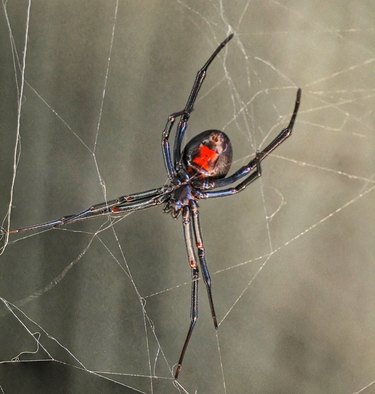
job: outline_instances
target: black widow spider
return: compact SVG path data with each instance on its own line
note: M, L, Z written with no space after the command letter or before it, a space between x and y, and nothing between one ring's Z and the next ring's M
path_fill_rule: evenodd
M261 161L290 136L295 122L300 103L301 89L297 90L294 110L288 126L279 133L272 142L261 151L257 152L254 158L246 165L237 170L230 176L226 177L232 161L232 149L230 140L224 132L217 130L207 130L199 134L190 140L181 152L181 147L187 125L200 89L206 76L207 70L211 63L228 42L233 38L231 33L217 48L197 74L186 104L183 110L171 114L162 133L162 149L164 161L169 180L164 186L141 192L122 196L113 200L94 205L84 211L44 223L11 230L0 229L3 234L8 235L33 230L53 228L89 218L104 215L117 215L158 205L165 204L164 211L169 212L175 220L182 213L183 231L192 278L191 301L191 312L189 329L180 355L174 377L178 378L188 344L198 317L198 286L199 272L196 254L193 244L193 236L197 251L199 264L207 291L211 313L215 330L218 326L212 295L211 281L205 257L205 250L201 233L197 200L228 196L241 192L261 175ZM177 117L179 119L176 132L172 157L169 141L169 137ZM212 190L228 186L244 178L238 185L218 190Z

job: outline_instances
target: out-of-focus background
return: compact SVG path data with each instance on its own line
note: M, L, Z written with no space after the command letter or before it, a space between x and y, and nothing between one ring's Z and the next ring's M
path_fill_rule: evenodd
M236 35L210 68L189 125L186 141L204 129L220 128L230 136L234 151L234 170L245 163L289 122L297 87L303 88L302 102L292 137L263 163L263 177L238 196L201 202L201 219L220 327L217 335L213 327L204 286L200 283L200 318L189 347L178 384L173 382L173 373L188 327L190 307L190 279L180 221L175 222L159 208L134 213L113 225L100 218L57 230L11 237L0 258L0 391L7 393L81 392L158 393L371 393L375 391L375 225L375 112L375 35L375 6L373 1L190 1L2 1L0 13L0 212L5 228L9 224L6 216L11 203L10 228L15 228L53 219L121 195L163 185L166 178L160 147L161 132L169 114L183 108L197 70L231 30Z

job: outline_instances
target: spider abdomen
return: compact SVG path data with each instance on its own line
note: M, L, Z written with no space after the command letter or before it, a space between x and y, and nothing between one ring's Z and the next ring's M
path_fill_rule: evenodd
M188 142L184 149L183 156L183 162L184 166L189 173L198 173L201 178L221 178L225 177L229 170L232 162L232 147L229 138L224 132L217 130L206 130L196 136Z

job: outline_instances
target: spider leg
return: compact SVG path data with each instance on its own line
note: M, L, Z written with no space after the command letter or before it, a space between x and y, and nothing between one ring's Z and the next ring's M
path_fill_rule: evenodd
M166 125L162 133L162 149L164 162L167 173L169 178L172 182L176 179L176 175L172 160L169 141L169 137L174 124L177 117L181 116L185 111L179 111L169 115Z
M137 202L132 205L131 204L121 205L116 205L111 211L112 214L120 214L124 212L134 211L136 210L140 210L154 206L160 205L167 202L169 200L170 196L169 192L165 192L155 196L150 199L145 200Z
M199 271L192 243L192 231L190 217L190 211L188 206L183 207L183 229L185 241L189 264L191 269L192 281L191 298L191 302L190 323L187 335L180 355L175 373L175 379L177 379L181 370L183 360L194 328L198 317L198 289Z
M197 74L184 109L171 114L168 118L166 125L162 133L162 147L164 162L168 176L171 181L177 181L176 176L175 169L180 161L181 159L181 146L189 118L192 111L200 89L206 76L207 70L209 66L217 55L232 38L234 34L230 34L217 48ZM174 164L173 164L170 150L169 137L175 121L179 116L180 118L177 128L174 146Z
M224 39L219 45L207 61L203 66L197 73L194 83L187 102L185 108L185 112L189 112L189 113L193 111L194 104L202 84L205 78L207 70L210 65L215 58L219 53L225 46L233 37L233 33L232 33Z
M262 175L260 160L258 160L256 164L256 171L251 173L247 178L240 183L234 187L216 191L200 192L202 191L195 191L194 194L198 199L203 199L223 197L230 196L238 193L242 191L249 185L252 183Z
M96 204L85 210L75 214L64 216L58 219L53 220L40 224L33 225L11 230L9 230L8 234L14 234L28 231L39 230L45 230L80 221L90 218L100 216L114 214L126 211L142 209L146 208L150 206L157 205L154 201L159 201L163 202L163 197L169 194L161 188L157 188L146 191L123 196L107 202ZM3 234L7 232L6 230L2 229Z
M213 301L211 282L211 280L205 257L205 250L200 226L198 205L193 199L191 202L191 207L194 233L197 247L198 251L198 256L204 282L206 286L212 317L215 328L216 329L218 328L217 319Z
M131 194L118 197L117 199L110 200L110 201L97 204L94 205L89 208L88 211L95 212L104 208L114 208L129 205L127 204L154 197L164 195L164 188L162 187L160 188L156 188L141 192Z
M225 178L213 180L211 182L211 188L223 187L235 182L247 175L256 168L259 177L259 172L260 162L264 159L291 135L294 125L300 104L301 98L301 89L298 89L297 91L295 104L292 116L289 123L287 127L280 132L263 150L257 153L255 158L251 160L248 164L242 167L230 176ZM245 187L250 183L245 181L244 181ZM250 175L249 177L253 177L258 178L254 175Z
M175 167L180 162L181 158L181 146L186 129L187 123L191 113L193 111L195 102L197 98L198 94L206 76L208 68L212 62L219 53L233 37L233 32L223 41L219 45L210 57L199 71L198 71L186 104L184 110L182 111L182 115L177 128L175 141L174 148L174 159Z

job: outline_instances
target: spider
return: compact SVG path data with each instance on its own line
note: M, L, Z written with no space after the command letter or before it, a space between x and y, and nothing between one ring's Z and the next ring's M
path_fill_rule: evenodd
M193 138L181 149L182 143L194 105L207 73L207 69L219 53L233 37L233 32L219 45L197 74L184 109L170 114L162 134L162 150L168 181L161 187L137 193L125 195L113 200L94 205L81 212L44 223L11 230L1 229L1 233L7 236L32 230L44 230L103 215L116 215L164 204L164 211L169 212L174 219L181 215L186 250L192 278L190 322L188 330L173 377L178 378L189 342L198 318L198 290L199 266L202 273L203 279L207 292L214 328L218 329L218 324L213 300L210 274L207 266L199 219L198 200L230 196L240 192L261 176L261 161L290 136L295 122L301 99L301 89L297 90L294 110L289 123L262 151L258 151L252 160L227 177L232 161L232 149L230 139L224 132L214 129L204 131ZM175 141L172 156L169 139L171 131L178 118ZM232 185L241 180L236 186Z

